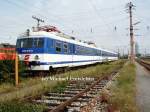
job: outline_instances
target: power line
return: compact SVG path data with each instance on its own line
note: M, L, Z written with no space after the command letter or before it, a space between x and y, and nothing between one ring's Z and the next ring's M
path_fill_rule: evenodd
M21 4L21 2L18 4L18 2L16 3L16 2L12 2L12 1L7 0L7 2L9 2L9 3L14 5L18 7L21 7L22 8L23 7L23 9L27 9L27 8L23 7L23 5ZM105 9L112 9L112 8L105 8L103 9L104 11ZM26 2L24 2L26 4ZM37 8L39 8L38 6ZM58 16L56 18L58 18ZM59 22L58 20L57 22ZM59 19L59 20L61 20ZM113 8L114 9L114 8ZM49 12L48 13L49 13ZM64 22L63 23L64 23Z
M28 8L27 7L24 7L24 5L21 2L20 3L18 2L16 3L16 2L12 2L12 1L6 0L7 3L9 3L11 5L15 6L15 7L17 7L17 8L21 8L21 9L27 10ZM54 21L55 22L56 21L56 23L58 23L65 27L66 26L66 24L64 24L65 22L60 22L61 18L60 18L58 16L56 17L54 15L52 17L55 17L55 19L51 21ZM30 10L30 12L31 12L37 15L36 13L38 12L35 12L36 11ZM72 26L72 24L68 24L69 26ZM39 7L36 7L36 9L39 9ZM48 14L51 14L51 13L49 13L48 11L47 12ZM22 24L24 26L26 23ZM58 19L58 21L56 21L56 19ZM16 22L18 24L18 22ZM47 15L46 13L45 14ZM12 18L11 18L12 21ZM63 25L62 24L63 23ZM18 3L19 3L19 4ZM33 7L32 7L33 8ZM45 11L44 12L45 12ZM43 12L42 12L43 13ZM41 15L41 14L40 14ZM43 16L43 15L42 16ZM50 18L51 19L51 18ZM54 21L55 20L55 21Z
M91 5L95 11L102 21L104 25L105 25L109 32L113 34L114 34L118 37L120 37L118 33L117 32L110 32L111 31L112 31L112 27L111 29L110 24L106 23L106 19L103 19L101 15L97 9L98 8L94 5L96 4L93 4L93 2L89 0L89 1L91 4ZM120 43L120 41L117 39L119 43ZM121 42L121 43L122 43L123 42Z

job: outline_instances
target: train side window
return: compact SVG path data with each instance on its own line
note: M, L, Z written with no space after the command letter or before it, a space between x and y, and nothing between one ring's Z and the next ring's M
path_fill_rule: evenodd
M50 47L53 48L54 48L55 44L54 46L54 40L50 40Z
M105 52L103 50L102 52L102 56L105 56Z
M68 53L68 44L66 43L63 44L64 52L64 53Z
M61 42L56 42L56 52L61 52L62 51L61 46Z
M73 52L73 44L68 44L68 51L71 55Z
M55 41L51 39L48 39L46 40L48 49L51 50L52 47L53 49L55 45Z

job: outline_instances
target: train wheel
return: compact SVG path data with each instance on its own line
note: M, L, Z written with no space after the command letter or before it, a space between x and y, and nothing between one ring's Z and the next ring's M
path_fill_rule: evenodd
M64 72L66 72L70 71L70 67L65 67L64 70Z
M51 75L55 72L53 67L51 65L49 68L49 74Z

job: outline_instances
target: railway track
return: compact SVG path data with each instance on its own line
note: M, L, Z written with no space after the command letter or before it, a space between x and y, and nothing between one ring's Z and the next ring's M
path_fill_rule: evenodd
M150 63L147 61L141 60L137 60L137 62L143 66L148 70L150 71Z
M115 71L108 75L100 78L91 78L91 80L86 80L82 81L76 80L69 81L69 84L65 87L64 91L60 93L56 92L50 92L45 94L38 98L32 100L31 102L35 104L41 104L46 106L47 107L45 111L48 112L92 112L92 110L96 109L97 112L98 110L101 112L102 112L106 109L106 105L103 103L100 102L103 100L100 95L100 94L104 88L108 86L116 75L117 75L118 71L117 69L116 71ZM88 110L92 109L91 110L91 111ZM97 105L99 106L96 106Z

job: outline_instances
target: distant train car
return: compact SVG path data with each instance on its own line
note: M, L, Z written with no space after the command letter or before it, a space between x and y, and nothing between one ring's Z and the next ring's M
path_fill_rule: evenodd
M16 57L15 52L15 46L8 44L0 44L0 60L15 60L15 55Z
M50 27L45 27L41 28L41 30L33 32L28 35L22 36L17 39L17 41L16 45L20 60L24 61L28 65L30 70L35 70L33 71L39 70L41 71L46 70L44 71L55 69L53 68L72 67L87 65L102 62L108 60L106 61L118 60L117 53L112 52L98 48L92 45L92 43L84 42L81 41L74 38L75 37L70 37L61 33L54 27L48 26Z

